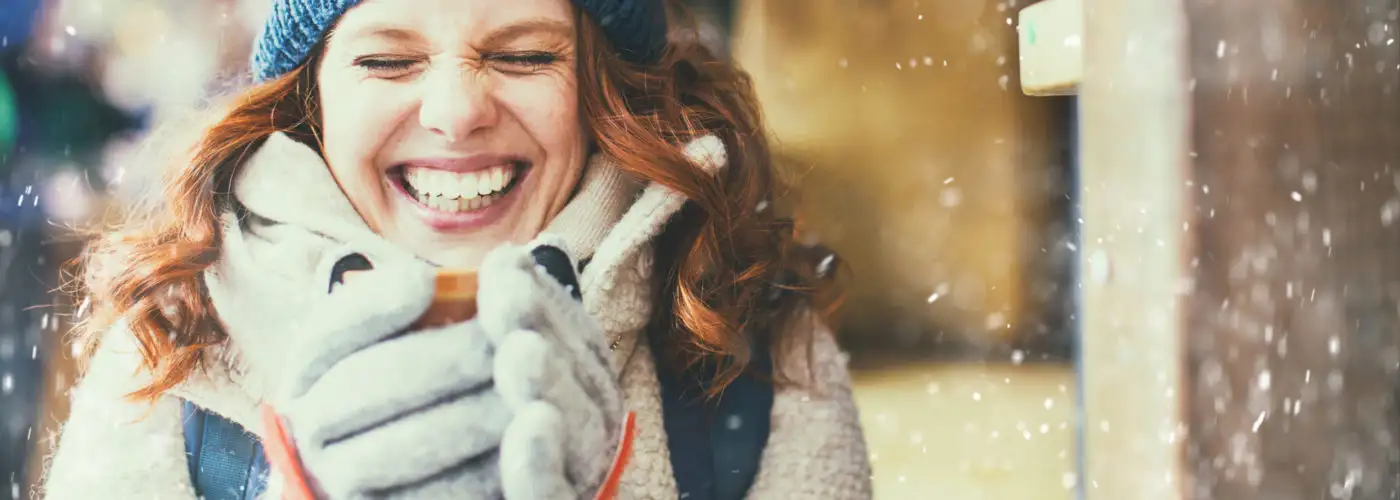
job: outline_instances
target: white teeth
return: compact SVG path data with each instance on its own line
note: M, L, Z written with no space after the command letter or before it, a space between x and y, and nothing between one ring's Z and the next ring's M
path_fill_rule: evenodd
M481 196L466 198L449 198L441 196L419 196L418 200L429 208L445 212L463 212L483 209L493 204L502 198L504 194L497 193L486 196Z
M459 180L458 193L478 193L477 184L477 176L462 176Z
M431 198L437 205L428 204L432 208L447 212L463 212L483 209L497 202L503 196L499 194L493 194L493 195L482 197L451 199L440 197Z
M516 173L513 165L502 165L494 167L462 173L416 167L405 168L404 179L420 203L432 208L445 211L459 211L476 210L489 205L500 197L502 190L512 182Z

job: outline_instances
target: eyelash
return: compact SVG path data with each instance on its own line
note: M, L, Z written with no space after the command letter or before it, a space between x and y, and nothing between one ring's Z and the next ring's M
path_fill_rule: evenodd
M514 53L501 53L487 54L482 58L489 62L495 62L511 66L523 72L532 72L555 63L561 58L557 54L548 52L516 52ZM356 66L372 73L392 72L397 73L408 70L420 61L413 59L370 57L362 57L353 61Z
M409 59L391 59L369 58L363 58L355 60L355 65L364 69L371 71L398 71L405 70L412 66L416 61Z
M517 53L489 54L485 59L527 68L534 70L555 63L559 58L556 54L545 52L519 52Z

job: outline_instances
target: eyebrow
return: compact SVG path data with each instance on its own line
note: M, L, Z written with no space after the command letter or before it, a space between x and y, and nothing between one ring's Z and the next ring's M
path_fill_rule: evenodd
M500 44L534 34L552 35L572 39L575 34L574 28L571 24L548 18L530 18L496 28L482 37L480 43L487 46ZM327 42L333 38L375 36L397 41L409 41L420 37L414 30L387 23L369 23L352 29L342 35L341 30L332 30L327 37Z
M482 37L482 43L489 46L507 42L519 38L535 34L553 35L572 39L575 34L573 25L553 19L543 18L531 18L503 26L492 31Z

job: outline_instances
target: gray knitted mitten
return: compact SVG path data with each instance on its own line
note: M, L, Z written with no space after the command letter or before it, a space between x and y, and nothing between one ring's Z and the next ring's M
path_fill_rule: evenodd
M454 498L495 498L501 495L497 450L514 412L494 386L492 374L494 346L480 324L474 321L438 328L406 332L429 306L434 289L432 268L412 262L376 262L373 270L360 272L323 298L284 333L287 365L279 399L273 402L286 420L306 469L323 496L334 499L387 498L443 499Z
M544 235L528 246L506 246L487 255L480 271L479 318L489 335L502 334L495 370L497 389L516 413L505 434L500 451L500 470L505 496L511 500L591 498L601 486L616 449L622 417L622 397L616 374L612 371L604 332L569 288L537 262L542 244L568 263L563 272L571 273L574 264L561 250L563 243ZM573 276L565 276L562 281L576 287Z

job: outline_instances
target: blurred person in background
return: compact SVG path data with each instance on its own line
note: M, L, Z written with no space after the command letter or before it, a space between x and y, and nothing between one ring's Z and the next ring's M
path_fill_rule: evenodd
M637 429L632 458L621 479L621 498L869 498L871 472L843 355L822 318L831 288L830 254L794 242L790 223L766 207L782 193L747 76L700 45L687 18L658 0L364 0L277 0L253 53L254 86L236 96L167 175L163 201L135 210L126 222L101 234L88 251L81 285L88 315L78 331L87 367L44 481L47 498L280 498L284 478L267 467L255 436L266 436L258 405L268 401L281 412L317 493L328 498L576 498L598 491L617 447L624 412L636 412ZM415 325L433 299L435 268L478 269L479 311L473 320L427 329Z
M47 352L52 343L46 340L62 327L50 291L57 287L60 263L73 257L75 249L49 231L65 222L54 213L83 203L77 196L55 196L55 180L67 174L84 175L83 166L95 163L107 141L140 126L140 119L108 104L91 80L90 54L74 54L77 65L56 69L36 60L33 52L50 45L35 24L45 3L38 0L6 0L0 8L0 200L0 291L0 498L28 498L27 480L38 465L30 461L41 446L45 419L41 416L52 396L43 385L59 364ZM65 189L77 183L61 183Z

